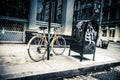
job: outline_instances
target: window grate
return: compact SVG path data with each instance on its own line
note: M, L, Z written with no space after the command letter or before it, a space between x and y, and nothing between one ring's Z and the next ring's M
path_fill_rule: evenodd
M14 21L6 20L0 20L0 42L21 42L25 41L23 40L24 32L24 23Z

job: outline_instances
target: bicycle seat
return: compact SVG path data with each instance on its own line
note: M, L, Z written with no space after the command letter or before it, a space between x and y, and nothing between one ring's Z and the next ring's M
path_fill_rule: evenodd
M48 28L46 27L39 27L40 30L44 30Z

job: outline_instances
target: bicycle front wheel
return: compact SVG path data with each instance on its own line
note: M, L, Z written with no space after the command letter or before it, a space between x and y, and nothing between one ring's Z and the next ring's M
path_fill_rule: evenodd
M64 38L60 36L56 38L54 42L52 47L53 51L56 55L60 55L63 54L64 50L65 52L66 46L66 42Z
M31 59L36 62L40 61L40 60L44 59L44 58L46 51L46 46L45 42L42 37L35 36L31 38L28 44L28 54Z

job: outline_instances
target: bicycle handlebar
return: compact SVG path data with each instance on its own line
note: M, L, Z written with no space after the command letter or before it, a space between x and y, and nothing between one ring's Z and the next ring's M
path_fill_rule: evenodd
M48 27L39 27L40 30L44 30L49 28ZM53 30L56 30L61 27L52 27L50 27L55 29Z

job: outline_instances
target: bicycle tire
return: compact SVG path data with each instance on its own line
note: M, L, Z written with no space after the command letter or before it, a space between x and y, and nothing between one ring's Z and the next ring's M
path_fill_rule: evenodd
M31 60L32 60L36 62L43 60L46 52L46 44L42 37L37 36L33 36L30 40L28 44L28 54Z
M64 38L60 36L58 37L57 37L53 43L52 48L53 52L57 55L62 55L66 48L66 42Z

